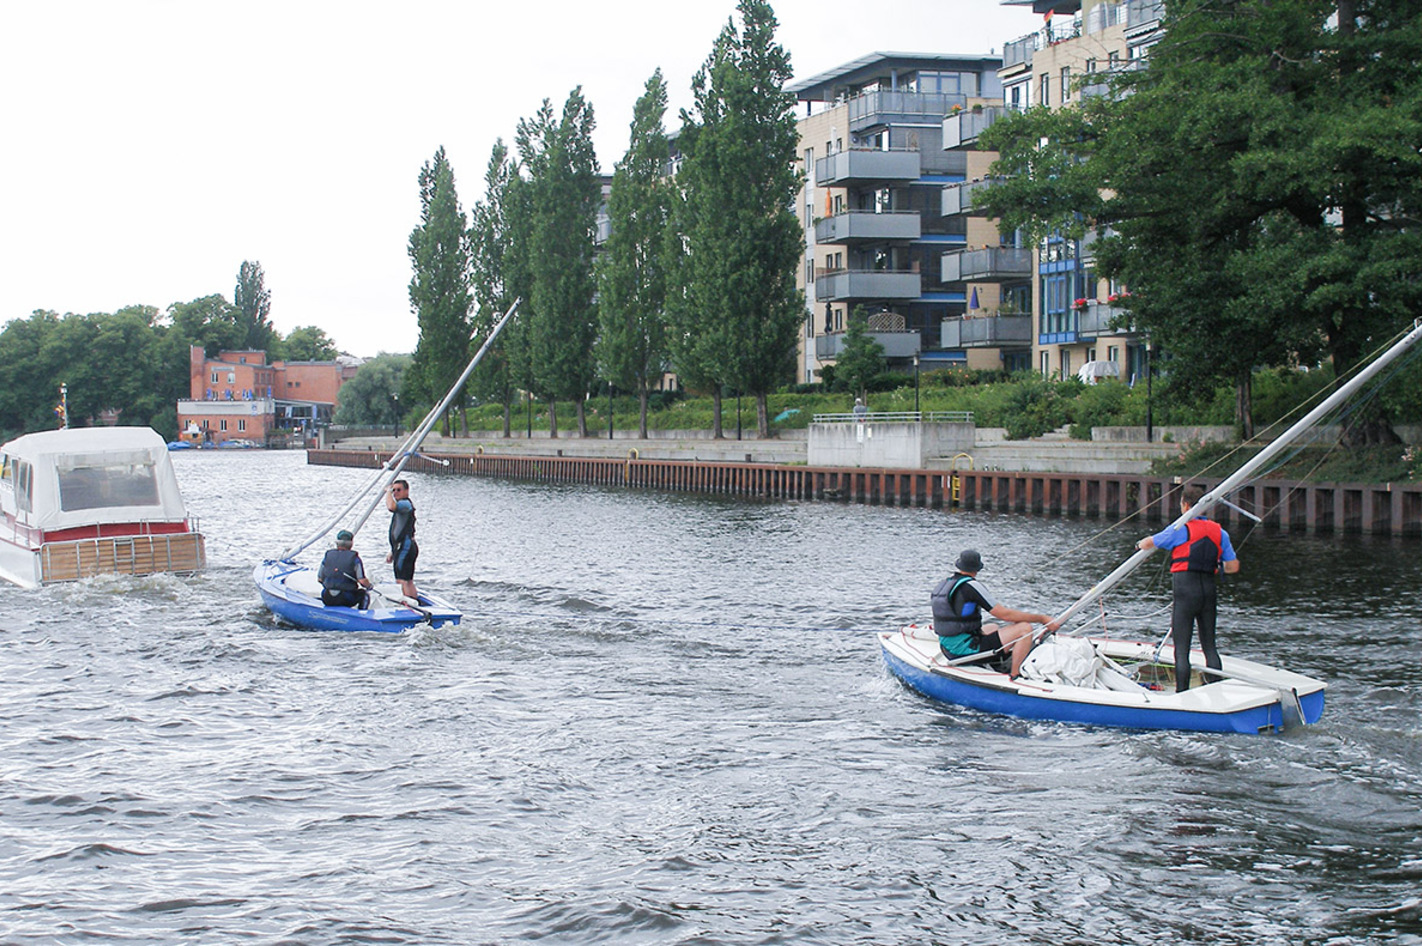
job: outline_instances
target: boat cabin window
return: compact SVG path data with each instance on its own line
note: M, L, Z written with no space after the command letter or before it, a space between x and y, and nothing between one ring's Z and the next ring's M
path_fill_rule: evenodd
M154 506L159 504L157 479L154 466L151 462L78 467L59 471L60 506L65 511L132 506Z
M17 511L25 512L32 511L33 480L31 464L6 455L0 458L0 483L13 490Z

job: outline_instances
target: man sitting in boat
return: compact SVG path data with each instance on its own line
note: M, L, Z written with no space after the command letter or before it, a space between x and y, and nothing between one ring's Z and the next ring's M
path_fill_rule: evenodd
M318 578L322 585L321 601L328 606L340 606L364 609L367 605L368 595L364 589L370 589L371 583L365 574L362 561L358 553L353 550L353 533L342 529L337 534L334 548L326 552L318 571Z
M1047 615L1025 612L996 603L975 578L984 565L977 550L968 549L962 552L955 563L955 573L941 581L931 594L935 633L939 634L940 648L950 661L982 653L994 654L985 660L998 671L1006 670L1014 680L1033 643L1032 624L1043 624L1050 633L1060 626ZM982 617L985 612L1008 623L984 624Z
M1217 605L1216 573L1220 570L1228 574L1238 573L1240 566L1228 532L1202 514L1180 526L1172 526L1139 541L1136 546L1141 550L1159 548L1172 551L1171 565L1173 598L1171 630L1175 661L1176 691L1183 692L1189 688L1192 669L1189 657L1193 630L1198 624L1200 645L1209 668L1220 669L1221 663L1215 640ZM1182 492L1180 508L1182 516L1204 497L1205 490L1197 484L1190 484Z

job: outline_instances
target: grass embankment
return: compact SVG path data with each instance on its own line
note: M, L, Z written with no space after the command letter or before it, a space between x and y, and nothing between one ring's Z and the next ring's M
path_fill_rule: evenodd
M1114 381L1089 387L1075 380L1052 382L1032 373L1005 379L1001 374L948 370L922 373L916 386L899 375L882 377L867 397L871 412L929 412L970 411L979 427L1005 427L1010 439L1025 439L1067 426L1077 439L1089 439L1092 426L1146 426L1148 416L1157 427L1232 425L1235 393L1223 388L1206 401L1187 405L1173 401L1160 384L1150 393L1142 383L1132 387ZM1398 445L1357 448L1309 447L1289 455L1269 474L1275 478L1349 482L1401 482L1422 480L1422 451ZM1330 371L1260 371L1254 385L1255 420L1258 430L1283 419L1313 398L1332 381ZM849 412L855 399L852 394L804 386L768 397L771 431L806 429L816 414ZM711 430L713 414L712 397L658 392L650 400L648 427L652 430ZM1251 454L1235 453L1238 445L1209 445L1188 449L1182 458L1156 465L1160 475L1226 475ZM722 428L730 436L739 428L754 432L757 423L754 398L724 397ZM638 401L631 395L612 398L612 424L619 432L637 429ZM502 430L503 406L487 403L468 412L470 430ZM609 400L603 395L585 403L586 420L590 433L607 431ZM559 433L576 433L576 413L572 402L559 402L557 409ZM511 429L521 432L529 423L526 404L517 402L512 408ZM547 404L534 403L531 425L537 431L548 430Z

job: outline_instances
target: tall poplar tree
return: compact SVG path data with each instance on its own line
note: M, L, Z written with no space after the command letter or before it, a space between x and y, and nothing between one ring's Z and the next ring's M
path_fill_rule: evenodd
M597 160L591 138L595 123L591 105L584 99L580 87L569 93L560 120L554 123L551 105L547 100L533 123L519 123L519 151L527 155L529 218L527 260L532 310L527 323L533 380L548 399L550 408L550 436L557 437L556 400L572 400L576 406L579 435L587 436L585 401L595 381L596 367L593 352L597 329L593 267L597 210L601 199Z
M467 362L470 303L469 249L465 215L459 206L453 171L441 146L431 161L425 163L419 176L422 221L410 234L408 251L415 271L408 290L412 306L417 316L420 332L411 369L411 385L427 403L436 404L455 382ZM446 436L453 431L449 415L443 419ZM454 400L463 417L463 394Z
M264 274L260 262L244 261L240 266L237 283L234 292L234 304L238 310L237 323L240 335L240 347L249 350L271 351L280 347L281 338L270 323L271 294L264 284Z
M505 143L499 138L492 148L485 175L485 196L472 210L470 236L472 285L475 302L474 333L470 347L481 345L500 316L511 306L516 295L512 290L514 257L509 216L510 189L515 170ZM470 382L477 396L498 400L503 406L503 435L509 438L511 430L511 408L514 386L508 339L514 334L515 326L507 326Z
M680 347L697 358L716 357L719 379L756 398L758 435L769 436L768 393L792 379L794 351L805 311L794 277L803 251L803 236L793 209L800 182L795 166L798 141L793 96L784 89L792 75L788 53L773 39L777 23L771 6L763 0L739 0L740 30L732 19L721 32L711 55L693 80L695 114L683 114L685 158L682 164L686 258L691 283L684 300L682 330L696 340L680 339Z
M662 374L666 360L666 248L671 193L666 174L669 150L663 122L667 105L667 89L659 68L646 83L644 92L635 105L628 150L614 174L609 202L610 234L596 267L600 332L597 343L598 360L605 376L621 388L635 390L639 399L639 434L647 437L648 394L652 380Z

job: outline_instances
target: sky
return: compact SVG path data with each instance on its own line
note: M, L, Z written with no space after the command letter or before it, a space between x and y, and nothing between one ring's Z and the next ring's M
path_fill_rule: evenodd
M678 109L691 107L690 81L735 10L735 0L491 3L468 0L241 0L6 0L0 13L0 325L38 310L84 314L143 304L160 308L217 293L231 301L242 261L261 263L277 330L319 325L344 352L364 357L414 349L419 331L408 301L408 237L419 218L418 174L440 146L446 148L465 213L484 196L483 174L496 139L511 145L517 124L549 98L558 112L572 88L581 85L598 121L594 137L602 172L610 174L627 147L633 106L654 69L661 68L669 89L668 130L679 128ZM1036 29L1041 18L995 0L898 0L884 7L858 0L771 0L797 80L875 52L987 54Z

